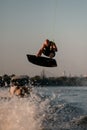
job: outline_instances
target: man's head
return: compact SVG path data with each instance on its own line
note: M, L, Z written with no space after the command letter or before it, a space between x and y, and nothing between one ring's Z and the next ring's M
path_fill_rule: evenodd
M47 40L46 38L46 42L49 42L48 38Z

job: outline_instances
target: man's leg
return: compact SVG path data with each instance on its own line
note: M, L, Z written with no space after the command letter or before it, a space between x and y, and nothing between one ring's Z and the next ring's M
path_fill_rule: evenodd
M55 55L54 53L50 53L49 57L52 59Z

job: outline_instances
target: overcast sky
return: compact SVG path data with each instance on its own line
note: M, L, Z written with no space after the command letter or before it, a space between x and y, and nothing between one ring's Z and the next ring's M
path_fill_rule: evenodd
M44 69L49 76L62 76L64 71L67 76L70 74L73 75L87 75L87 0L0 0L0 75L7 74L13 74L13 73L18 75L23 74L27 74L31 76L38 75L40 75L42 70ZM34 65L34 64L29 63L27 59L26 54L36 54L38 50L39 49L46 38L50 40L54 40L56 43L59 51L56 55L55 59L57 60L58 67L52 68L46 68Z

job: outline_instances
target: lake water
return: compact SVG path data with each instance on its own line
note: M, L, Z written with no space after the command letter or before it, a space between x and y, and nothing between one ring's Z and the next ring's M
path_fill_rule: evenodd
M30 96L29 97L21 98L15 97L11 98L9 94L9 90L5 88L0 88L0 130L87 130L87 87L83 86L85 87L50 87L36 88L38 87L33 88L33 89Z

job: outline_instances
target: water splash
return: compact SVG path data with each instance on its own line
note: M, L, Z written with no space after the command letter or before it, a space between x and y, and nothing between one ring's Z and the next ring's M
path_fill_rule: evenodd
M43 91L39 87L39 92L38 89L33 89L32 93L31 93L30 97L25 98L21 98L15 97L11 98L9 95L8 90L1 90L0 93L0 130L37 130L35 129L40 130L83 130L83 129L82 124L80 128L80 123L78 127L78 124L75 122L78 122L78 118L80 120L81 115L85 116L84 115L82 110L78 108L72 103L71 104L64 101L65 100L60 100L61 96L61 94L60 92L52 93L48 93L50 92L46 90L48 89L43 89ZM87 128L86 124L85 126L83 125L86 129ZM82 118L81 119L82 121Z

